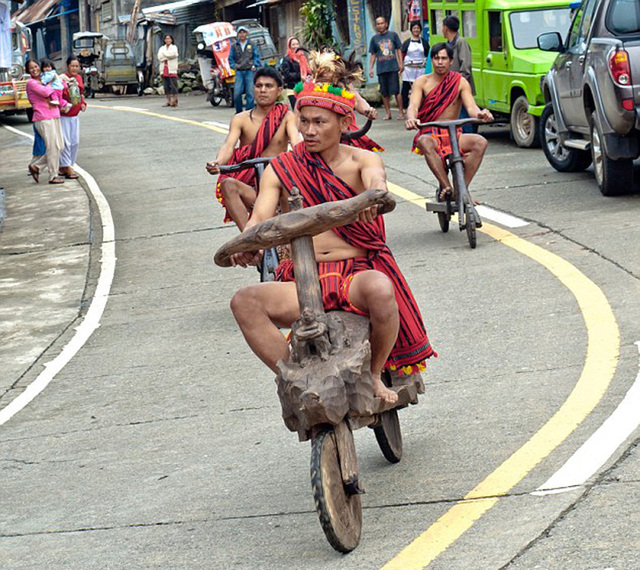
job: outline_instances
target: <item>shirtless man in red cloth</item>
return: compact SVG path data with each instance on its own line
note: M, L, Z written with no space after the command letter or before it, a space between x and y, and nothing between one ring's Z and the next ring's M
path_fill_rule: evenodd
M324 310L344 310L369 316L371 326L371 365L374 395L392 404L398 396L383 384L380 373L388 367L408 374L417 369L423 370L425 359L434 355L415 300L385 241L385 226L375 206L361 213L357 222L322 233L313 239L320 279ZM386 172L378 154L340 144L340 135L347 130L352 120L355 99L354 94L339 86L307 82L298 95L299 124L304 140L291 151L283 153L274 159L261 178L260 191L247 228L272 217L282 196L287 196L293 185L299 189L307 206L349 198L370 188L386 188ZM277 281L248 286L237 292L231 302L232 311L250 347L259 358L276 373L276 362L290 358L289 345L277 327L289 327L299 315L298 298L292 272L292 260L283 260L277 270ZM232 263L243 267L256 262L257 257L249 253L232 255Z
M252 109L235 115L231 122L229 132L214 161L207 163L206 168L211 175L220 174L219 166L236 164L248 159L260 157L272 157L286 150L289 142L294 145L301 141L301 136L297 128L295 117L286 104L276 102L282 91L283 81L278 72L271 68L260 68L254 75L254 93L256 106ZM216 196L225 209L225 222L234 221L240 230L244 229L257 195L257 185L253 168L219 177L216 187Z
M433 46L431 53L433 72L418 78L413 84L405 126L407 130L418 129L418 123L453 120L459 117L461 106L464 105L470 117L481 119L485 122L494 121L490 110L480 108L476 105L470 85L459 73L450 70L453 57L453 49L447 43L438 43ZM424 127L414 138L412 150L419 154L423 154L429 167L441 185L440 199L443 200L448 192L454 200L452 186L445 169L443 159L452 152L447 129ZM460 128L458 132L460 150L464 158L465 172L465 180L468 188L482 161L488 143L484 137L476 134L463 134Z

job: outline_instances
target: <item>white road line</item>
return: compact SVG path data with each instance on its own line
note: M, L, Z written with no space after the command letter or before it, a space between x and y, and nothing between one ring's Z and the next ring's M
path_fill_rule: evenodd
M148 109L144 108L140 108L128 106L112 106L113 109L131 111L148 111Z
M532 494L541 496L569 491L582 485L602 467L615 451L632 433L640 424L640 370L634 383L616 409L598 429L569 459L559 470ZM640 353L640 340L635 343Z
M45 370L16 398L0 411L0 425L5 423L26 406L39 394L43 391L46 387L82 347L98 327L108 299L114 275L116 262L115 249L115 231L110 208L95 179L87 172L75 164L74 169L83 177L87 184L90 192L97 204L102 225L103 233L101 247L101 268L94 296L87 312L73 337L58 356L51 361L45 364ZM22 132L9 126L3 125L7 130L33 140L33 136Z
M484 205L477 205L476 209L482 218L490 220L500 224L500 225L511 228L525 227L530 223L526 221L511 215L494 209Z
M229 125L222 123L214 121L202 121L203 124L207 124L219 127L224 129L228 131L229 127Z

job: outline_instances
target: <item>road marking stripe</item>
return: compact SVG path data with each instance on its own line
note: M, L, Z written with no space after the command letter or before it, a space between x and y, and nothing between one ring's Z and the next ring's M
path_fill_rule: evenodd
M422 534L385 565L383 570L424 568L451 545L505 495L572 433L600 401L607 389L616 370L619 352L619 332L616 321L608 301L601 290L574 266L558 256L495 226L486 223L479 231L541 264L563 283L576 298L584 319L588 336L586 360L580 377L573 390L560 408L533 437ZM425 198L388 181L389 190L398 196L422 208L426 206ZM175 120L169 116L148 113L154 116ZM191 121L184 121L203 127L208 125Z
M520 448L423 533L384 566L384 570L407 570L424 568L452 544L519 482L541 461L545 458L573 432L601 400L611 381L617 366L619 351L619 332L616 321L608 301L601 290L574 266L558 256L495 226L484 224L481 231L494 239L537 262L550 271L576 298L584 319L588 337L587 354L581 375L573 390L558 411Z
M489 219L504 226L514 228L527 226L530 223L509 214L481 205L475 207L482 218ZM417 206L425 209L428 200L424 197L388 181L387 186L392 193Z
M113 110L123 110L128 112L132 112L163 119L192 125L204 128L206 128L225 135L228 133L228 129L222 129L214 125L197 121L171 116L159 113L152 112L131 107L99 105L92 103L90 108Z
M218 122L214 121L202 121L203 124L208 124L220 127L221 128L227 132L229 131L229 127L223 123Z
M612 455L636 429L640 424L640 417L638 413L640 409L640 371L634 383L616 409L592 435L569 459L559 470L532 494L542 496L550 494L566 492L582 485L600 469ZM640 341L634 343L640 352Z
M78 327L75 334L57 357L45 364L45 368L34 381L29 384L24 391L0 411L0 425L5 423L26 406L39 394L43 391L46 387L81 348L98 327L108 299L115 270L116 261L115 250L115 230L109 205L94 178L86 171L77 165L73 167L83 176L98 207L103 230L101 249L101 269L94 295L86 314ZM7 130L33 140L33 135L29 135L11 127L3 125Z

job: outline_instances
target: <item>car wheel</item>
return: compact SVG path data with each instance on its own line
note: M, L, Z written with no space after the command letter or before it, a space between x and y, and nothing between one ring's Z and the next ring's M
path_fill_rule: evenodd
M601 132L594 112L591 117L591 150L596 181L601 192L605 196L614 196L622 194L632 185L633 179L633 161L630 159L625 159L613 160L608 157L603 142L604 137Z
M537 147L540 143L540 138L537 118L527 112L529 105L526 96L522 95L516 99L511 110L510 125L513 138L518 147L524 148Z
M560 141L555 114L552 104L548 103L542 113L539 126L540 138L544 154L551 166L560 172L575 172L585 170L591 163L591 154L587 151L578 150L564 147Z

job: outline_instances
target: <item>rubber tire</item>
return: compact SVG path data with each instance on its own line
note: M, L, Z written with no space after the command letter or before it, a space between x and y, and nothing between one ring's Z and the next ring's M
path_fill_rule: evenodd
M551 103L548 103L545 107L539 121L540 135L540 139L545 156L553 168L560 172L575 172L582 171L589 167L592 160L590 152L567 148L560 144L557 129L555 117L555 112Z
M477 245L476 228L476 221L474 216L467 214L470 210L469 206L470 202L470 197L469 199L468 193L465 197L465 208L468 212L465 216L465 227L469 244L471 249L475 249Z
M393 409L381 414L380 419L380 425L374 428L374 434L384 457L391 463L397 463L401 460L403 451L402 437L397 409Z
M607 157L606 152L602 143L603 137L597 122L595 112L591 115L591 154L593 162L596 181L601 194L608 197L622 195L633 185L633 160L629 159L625 159L613 160Z
M360 494L349 495L345 491L340 471L339 461L333 428L329 426L314 437L312 443L310 468L312 489L316 508L322 528L329 543L337 552L348 553L356 548L360 540L362 524L362 508Z
M531 148L540 146L540 136L539 121L538 117L533 116L526 112L529 106L526 96L522 95L515 100L511 110L510 121L511 132L513 139L519 148Z
M215 107L217 107L222 101L222 97L220 96L216 96L212 95L209 100L210 104Z

